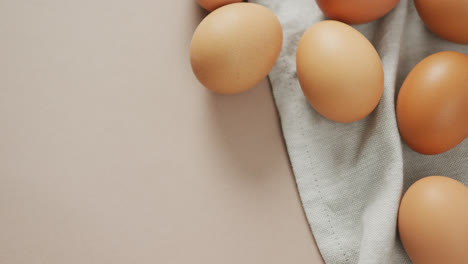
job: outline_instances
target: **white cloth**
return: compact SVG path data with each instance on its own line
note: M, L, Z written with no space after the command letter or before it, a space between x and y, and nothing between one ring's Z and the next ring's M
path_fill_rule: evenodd
M401 194L415 181L425 176L436 175L449 176L468 185L468 139L454 149L441 155L427 156L413 152L400 140L395 115L395 100L400 86L411 69L423 58L438 51L449 50L458 51L468 55L468 45L459 45L440 39L427 30L417 14L412 1L402 0L394 10L383 18L368 24L356 26L374 45L382 60L385 73L385 86L383 96L376 110L363 120L349 124L336 123L322 117L310 107L302 93L296 74L295 53L300 38L309 26L325 19L314 0L252 0L270 8L280 19L284 32L284 45L279 59L270 75L274 96L281 120L285 139L305 212L322 255L326 263L357 263L361 264L394 263L402 264L410 262L398 240L397 231L397 213Z

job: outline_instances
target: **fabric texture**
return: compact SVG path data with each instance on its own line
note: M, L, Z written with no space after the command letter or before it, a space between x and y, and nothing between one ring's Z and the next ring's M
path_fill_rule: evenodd
M403 0L386 16L376 21L355 27L371 41L381 57L385 74L384 92L378 107L365 119L349 124L332 122L319 115L308 103L303 95L296 74L295 54L297 45L302 35L308 27L326 18L313 0L255 0L251 1L269 7L279 18L284 30L284 43L280 57L270 75L274 96L281 120L284 136L304 209L321 253L326 263L354 263L365 264L388 263L411 263L398 239L397 232L397 213L401 195L413 183L424 176L439 175L448 176L468 185L468 139L455 148L443 154L432 156L426 156L410 150L399 136L395 113L395 100L400 86L411 69L426 56L440 51L451 50L468 54L468 45L460 45L440 39L425 28L416 11L412 1Z

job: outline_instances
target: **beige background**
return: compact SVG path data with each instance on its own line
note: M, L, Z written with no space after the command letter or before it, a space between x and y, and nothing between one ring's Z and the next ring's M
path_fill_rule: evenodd
M303 213L281 135L278 119L267 80L251 91L237 96L221 96L210 93L200 86L191 73L188 50L192 32L205 14L190 0L147 1L107 0L0 0L0 264L14 264L193 263L322 263Z

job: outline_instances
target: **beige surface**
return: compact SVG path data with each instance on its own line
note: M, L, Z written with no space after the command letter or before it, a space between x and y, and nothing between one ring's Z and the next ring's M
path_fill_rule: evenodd
M280 132L279 124L270 90L266 81L253 90L238 96L217 96L200 87L191 72L188 61L188 50L191 34L204 13L191 1L61 0L0 0L0 264L6 264L183 263L321 263L302 211Z

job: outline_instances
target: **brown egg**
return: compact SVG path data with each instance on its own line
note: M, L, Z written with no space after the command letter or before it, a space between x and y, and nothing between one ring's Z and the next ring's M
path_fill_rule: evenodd
M406 78L399 92L397 103L397 120L401 136L410 148L422 154L438 154L446 151L456 146L468 136L468 56L461 53L450 51L445 51L434 54L426 58L416 65Z
M300 41L297 50L296 58L298 78L304 94L313 108L323 116L334 121L347 123L359 120L371 113L378 103L382 95L384 82L384 74L382 64L378 54L370 42L359 32L346 24L336 21L323 21L312 26L305 32Z
M350 24L360 24L367 23L382 17L393 9L398 4L399 0L316 0L319 7L328 18L341 21Z
M224 94L232 94L244 91L256 85L268 75L278 58L282 45L282 29L279 21L273 12L261 5L250 3L236 3L221 7L212 12L200 23L193 36L190 51L191 64L194 73L198 79L204 86L213 91Z
M418 12L425 25L435 34L447 40L462 44L468 44L468 0L415 0L415 5Z
M212 11L222 6L229 4L235 3L242 2L242 0L196 0L198 4L208 11Z
M398 218L398 228L401 241L407 253L414 264L459 264L468 263L468 188L461 183L448 177L436 176L430 176L422 179L413 184L404 195L401 201Z

